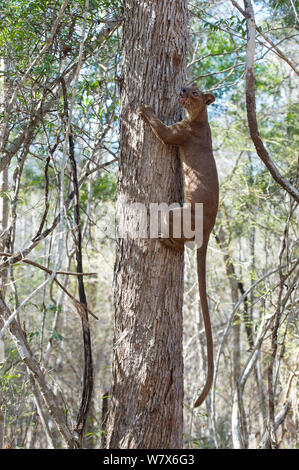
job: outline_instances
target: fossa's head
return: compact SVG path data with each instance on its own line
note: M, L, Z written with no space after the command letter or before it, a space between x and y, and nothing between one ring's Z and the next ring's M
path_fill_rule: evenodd
M207 105L209 105L215 101L215 96L212 94L205 94L196 87L191 87L187 88L183 88L181 89L179 102L188 112L192 114L196 114L201 111L205 109Z

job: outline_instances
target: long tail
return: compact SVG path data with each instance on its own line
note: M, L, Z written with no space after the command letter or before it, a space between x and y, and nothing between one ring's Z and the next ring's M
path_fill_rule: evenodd
M205 399L208 394L212 384L213 380L214 371L213 348L213 342L210 318L207 299L206 286L206 263L207 243L204 243L201 248L197 250L197 264L198 282L200 297L202 312L204 323L206 336L207 346L207 351L208 369L206 381L204 388L202 392L196 401L194 407L199 407Z

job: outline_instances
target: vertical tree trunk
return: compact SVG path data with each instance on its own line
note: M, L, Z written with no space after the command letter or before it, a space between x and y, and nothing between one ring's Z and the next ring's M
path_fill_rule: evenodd
M245 442L247 438L246 421L242 399L242 394L239 385L239 381L241 369L240 336L240 319L239 315L236 315L233 326L233 385L232 420L232 435L233 447L236 449L246 448ZM229 282L231 291L232 303L234 306L238 301L238 282L233 261L230 254L230 241L226 241L224 230L220 227L219 231L216 238L219 244L221 249L224 253L224 257L226 272Z
M7 251L7 233L5 233L8 226L9 212L9 199L7 193L9 188L8 169L8 164L0 172L0 236L1 234L0 243L0 251ZM11 90L9 80L7 77L9 70L7 59L1 58L0 63L1 68L6 74L6 76L0 78L0 113L5 113L6 108L11 95ZM8 275L8 269L2 269L0 275L0 289L3 295L5 295ZM0 134L2 134L4 124L2 119L0 123Z
M183 288L183 254L165 248L158 240L123 238L118 240L115 274L115 327L113 375L114 383L109 415L107 444L108 448L182 448L183 408L182 312ZM162 144L155 138L150 130L140 119L137 112L138 106L142 103L152 106L162 121L169 124L180 119L179 92L184 82L187 27L187 0L124 0L123 51L123 76L121 82L121 148L118 190L118 209L123 211L126 227L136 226L136 216L131 205L136 202L145 204L165 202L182 202L182 187L181 166L177 149Z
M7 237L5 234L8 224L9 210L9 198L6 196L9 188L8 175L8 165L0 172L0 237L0 251L6 251L6 241ZM5 423L3 409L5 402L4 395L0 389L0 449L4 448L4 429ZM8 91L7 88L7 82L2 76L0 79L0 113L4 112L6 105ZM8 269L2 269L0 276L0 292L4 297L6 290L8 273ZM0 364L3 359L1 355L4 355L4 343L2 339L0 339ZM1 59L0 62L1 69L7 72L7 65L5 60ZM2 132L3 122L0 125L0 135ZM2 312L0 310L0 317Z

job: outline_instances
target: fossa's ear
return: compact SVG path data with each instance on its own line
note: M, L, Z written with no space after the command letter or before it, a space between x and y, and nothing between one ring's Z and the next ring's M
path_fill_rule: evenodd
M206 94L204 95L206 104L209 105L215 101L215 96L212 94Z

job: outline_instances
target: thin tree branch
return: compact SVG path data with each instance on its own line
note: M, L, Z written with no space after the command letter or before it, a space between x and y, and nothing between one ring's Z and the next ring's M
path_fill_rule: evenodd
M51 226L43 231L38 237L33 237L33 243L28 247L16 254L11 258L7 260L0 264L0 270L12 264L18 263L28 256L29 253L56 228L59 222L60 218L60 212L55 218ZM112 160L103 164L99 165L92 169L86 171L84 175L80 179L78 184L80 188L82 185L91 174L95 172L105 168L119 159L116 158ZM72 201L74 197L74 191L71 192L66 199L65 204L65 209L67 209Z
M216 425L215 402L215 397L217 378L220 360L224 345L233 320L237 311L249 294L256 286L262 282L268 277L284 268L284 266L276 268L270 271L265 274L251 285L244 293L239 299L234 307L232 312L229 318L219 346L215 362L215 370L212 391L211 405L213 418L213 422L214 436L216 447L219 448L218 435ZM247 379L247 373L251 364L249 366L249 359L248 359L240 378L240 382ZM291 263L294 264L292 272L299 262L299 257L298 259L292 260ZM251 352L251 359L255 352L255 347ZM259 338L258 337L255 343L256 348L258 344ZM252 366L254 365L255 361L252 361ZM239 385L242 386L243 382Z
M294 11L295 17L297 22L299 23L299 19L298 14L296 8L296 6L294 0L290 0Z
M50 413L64 441L69 449L77 448L78 446L66 422L65 416L57 402L57 398L45 380L45 375L37 361L33 355L25 335L17 321L13 319L9 326L9 329L20 355L21 359L32 374L35 380L38 384L43 397ZM7 319L11 316L11 312L0 294L0 311L3 317L3 320Z
M93 390L93 362L92 355L91 336L88 321L88 315L87 300L83 278L81 275L78 279L78 288L81 308L82 320L83 341L84 345L84 367L82 393L81 403L79 409L75 431L78 436L80 444L82 442L83 434L87 418ZM64 110L67 121L67 132L69 148L69 154L72 170L72 175L74 190L74 197L75 201L74 208L74 215L76 226L77 237L75 241L76 247L77 273L83 273L82 243L82 237L79 202L79 186L77 172L77 166L74 151L74 142L71 124L72 118L72 111L74 104L77 82L75 84L72 96L71 105L69 111L67 96L67 91L64 79L61 80L64 103ZM82 40L80 46L78 65L78 72L81 67L86 24L89 4L89 0L86 0L85 5L83 30L82 33Z
M8 165L12 158L20 148L24 141L31 141L37 130L38 126L46 114L50 111L53 106L61 96L61 87L58 86L61 81L61 78L65 78L67 84L71 83L74 78L77 69L78 61L75 61L72 65L68 66L52 83L45 91L46 92L40 102L35 113L30 116L29 122L24 122L18 135L13 141L9 143L2 141L2 151L0 157L0 172ZM93 52L98 45L118 27L122 20L122 17L111 17L113 18L108 18L97 36L97 38L91 48ZM52 95L52 98L48 101L44 103L47 93ZM92 53L88 49L89 54Z
M233 54L237 52L241 49L242 49L242 46L238 46L240 47L237 47L233 50L225 52L213 53L208 54L199 58L193 60L187 65L187 69L188 69L194 65L196 63L200 62L205 59L209 57L221 56ZM217 72L220 73L222 72Z
M286 62L299 77L299 72L292 63L283 53L273 42L270 38L268 38L256 24L254 19L253 18L255 28L258 32L264 39L267 42L271 45L271 49L275 50L276 51L278 56ZM245 11L241 8L235 0L231 0L231 2L235 8L237 8L240 13L246 18L246 20L250 19L251 16L246 6L245 2L244 1L245 7Z
M259 132L256 114L255 91L254 59L255 49L255 33L256 29L253 8L250 0L244 0L246 16L247 34L246 63L245 73L246 75L246 102L248 123L251 137L256 149L258 155L268 169L274 180L294 198L299 203L299 192L289 181L282 177L279 171L271 159L267 150L264 145L259 133Z
M52 274L52 270L51 270L40 264L26 258L22 258L24 259L18 260L31 265L32 265L41 269L49 273L50 274ZM56 274L68 275L79 276L93 276L97 274L98 273L83 273L64 271L56 271ZM12 257L13 255L9 253L5 252L0 252L0 257Z
M274 427L275 431L277 430L279 426L283 423L290 409L290 405L288 401L276 416L274 422ZM269 430L266 430L262 438L258 447L258 449L265 449L270 448L270 435Z
M17 98L19 92L21 88L26 81L30 72L32 69L42 56L49 48L55 36L61 20L65 10L68 4L69 0L65 0L61 7L57 17L54 23L51 31L49 36L44 45L37 56L32 62L24 74L20 82L16 85L13 93L9 102L7 106L6 113L5 123L3 127L3 131L1 135L1 144L2 142L1 150L3 151L6 146L9 130L8 132L9 115L14 105Z
M43 429L45 433L48 445L48 448L53 449L55 448L53 437L49 428L46 416L45 415L43 408L43 399L41 398L39 389L36 383L32 374L33 373L29 373L29 379L32 386L34 398L35 405L40 418Z

